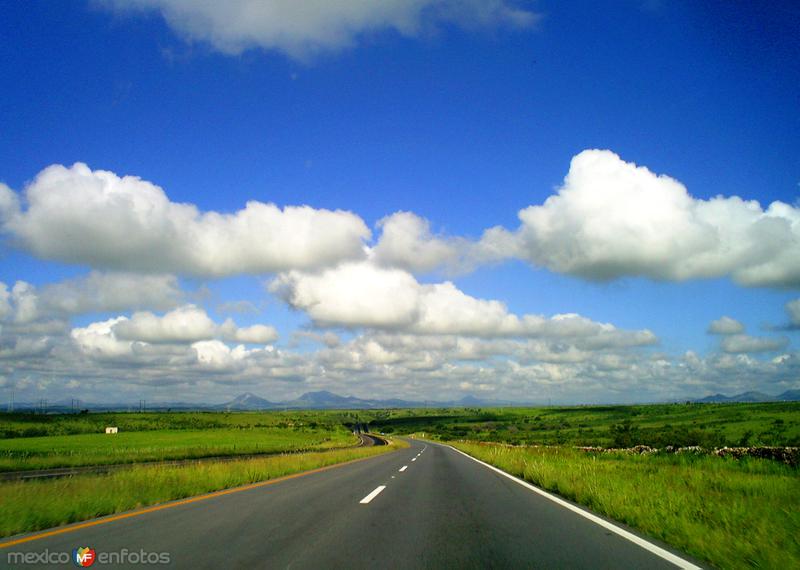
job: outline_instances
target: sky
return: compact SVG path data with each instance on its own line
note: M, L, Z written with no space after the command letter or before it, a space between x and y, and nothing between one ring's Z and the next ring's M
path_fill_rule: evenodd
M0 101L0 403L79 398L87 402L224 402L246 391L277 402L317 389L366 398L452 401L470 395L489 400L564 404L667 401L756 390L774 395L800 385L800 9L795 2L750 3L661 1L367 0L233 0L223 3L182 0L78 0L61 2L5 2L0 7L0 72L6 81Z

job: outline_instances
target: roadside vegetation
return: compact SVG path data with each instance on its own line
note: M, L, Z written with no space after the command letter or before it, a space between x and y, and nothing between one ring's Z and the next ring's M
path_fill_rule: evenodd
M64 414L0 413L0 438L10 438L103 433L106 426L117 426L121 433L132 432L172 430L196 430L268 428L289 429L316 428L327 429L353 423L359 419L360 412L344 411L276 411L254 412L192 412L179 411L169 412L91 412Z
M359 443L348 427L360 420L357 413L344 411L316 412L272 412L184 412L44 414L0 414L0 472L24 470L202 458L207 457L282 453L347 447ZM108 435L104 433L106 426L119 427L119 434Z
M797 469L775 461L749 458L739 460L690 454L635 455L622 453L590 453L567 447L514 447L500 444L455 442L454 446L471 455L532 483L663 541L699 559L721 568L800 568L800 477Z
M340 426L330 429L302 427L296 429L286 428L215 429L203 430L174 430L126 432L110 435L104 433L17 438L0 440L0 472L10 471L171 460L194 459L208 457L250 454L271 454L294 451L322 450L357 445L358 439L348 430Z
M220 490L259 482L348 461L364 458L392 451L407 444L394 442L386 446L365 447L272 456L223 462L210 462L190 464L181 466L143 465L105 475L82 475L57 479L0 483L0 536L6 537L11 535L39 530Z
M392 410L376 416L371 424L374 429L390 434L426 433L445 440L461 440L510 443L521 445L548 445L626 447L636 445L685 447L690 446L714 447L733 446L800 446L800 401L750 404L669 404L625 406L587 406L571 407Z

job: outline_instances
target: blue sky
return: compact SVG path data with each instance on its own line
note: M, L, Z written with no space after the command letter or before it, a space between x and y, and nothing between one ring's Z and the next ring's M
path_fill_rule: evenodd
M9 82L0 101L0 180L7 185L4 220L0 279L7 289L1 340L0 391L24 399L73 397L97 401L151 397L221 401L246 389L275 400L322 388L361 396L450 399L469 394L520 401L641 401L757 389L773 393L798 387L798 357L800 234L797 194L800 181L800 45L796 34L800 10L790 2L757 7L721 2L538 2L425 0L412 8L406 3L309 3L304 10L276 0L260 3L254 16L239 18L248 1L207 9L179 0L4 3L0 69ZM192 203L200 213L237 214L249 201L351 213L313 220L320 246L294 246L298 219L260 218L230 239L231 226L200 223L182 238L175 212L139 225L120 212L119 225L91 223L116 218L121 203L84 193L99 170L113 173L108 189L129 175L162 189L170 204ZM585 327L578 334L523 325L524 315L552 316L576 313ZM47 166L88 164L86 175L66 174L46 184L38 176ZM416 242L390 240L379 221L398 212L414 213L393 225ZM648 332L637 341L588 342L608 324L620 335ZM726 315L743 325L724 334L708 334L710 323ZM250 335L220 328L229 316L241 330L255 326ZM230 246L225 270L210 258ZM371 302L359 308L347 279ZM539 207L530 223L520 223L519 212ZM463 356L466 345L482 347L481 358ZM185 261L192 243L206 261ZM57 207L39 196L71 196ZM64 306L65 295L95 299ZM238 240L261 244L245 255ZM725 214L705 207L717 196ZM650 193L663 207L634 199ZM349 228L336 238L334 217ZM127 198L148 191L126 186ZM266 239L258 228L277 224Z

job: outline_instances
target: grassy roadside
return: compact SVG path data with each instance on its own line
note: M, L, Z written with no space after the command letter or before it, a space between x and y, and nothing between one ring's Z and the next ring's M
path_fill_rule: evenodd
M391 445L313 452L216 463L202 463L177 467L157 466L140 466L107 475L85 475L53 480L0 483L0 536L5 537L20 533L35 531L155 504L262 481L313 469L388 452L408 444L395 440Z
M549 491L586 506L594 511L626 524L719 568L783 568L800 567L800 474L797 470L773 461L754 459L736 460L704 456L677 456L673 455L635 456L616 454L594 455L568 448L550 447L514 447L482 443L453 443L454 447Z
M109 436L101 433L0 439L0 472L8 471L171 460L190 459L217 456L321 450L353 446L359 441L347 430L338 426L330 429L310 428L295 430L272 427L268 428L146 431L121 433Z

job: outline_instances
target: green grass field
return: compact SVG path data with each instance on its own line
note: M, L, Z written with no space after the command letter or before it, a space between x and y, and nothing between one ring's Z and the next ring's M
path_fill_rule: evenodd
M687 455L663 455L591 454L563 447L511 447L497 444L453 443L457 448L545 489L588 507L594 511L626 524L720 568L800 568L800 480L797 469L770 460L748 459L740 461L715 457Z
M103 433L105 426L117 426L122 433L129 432L171 430L194 430L266 428L294 429L307 428L334 428L361 420L362 413L347 411L270 411L260 412L118 412L75 414L0 413L0 438L9 438Z
M201 494L258 482L313 469L392 451L405 444L396 442L387 446L366 447L272 456L223 462L213 462L180 466L143 465L105 475L85 475L49 480L0 483L0 537L43 529Z
M376 416L372 424L375 429L395 434L426 433L447 440L489 441L522 444L624 447L641 444L655 447L700 445L706 447L716 447L740 445L800 445L800 401L751 404L677 404L622 406L588 406L574 407L394 410Z
M0 440L0 471L82 466L198 458L216 456L318 450L356 445L359 440L347 430L340 426L329 428L310 427L294 428L260 428L238 429L222 428L202 430L171 430L128 432L122 431L114 436L102 433L15 438Z

